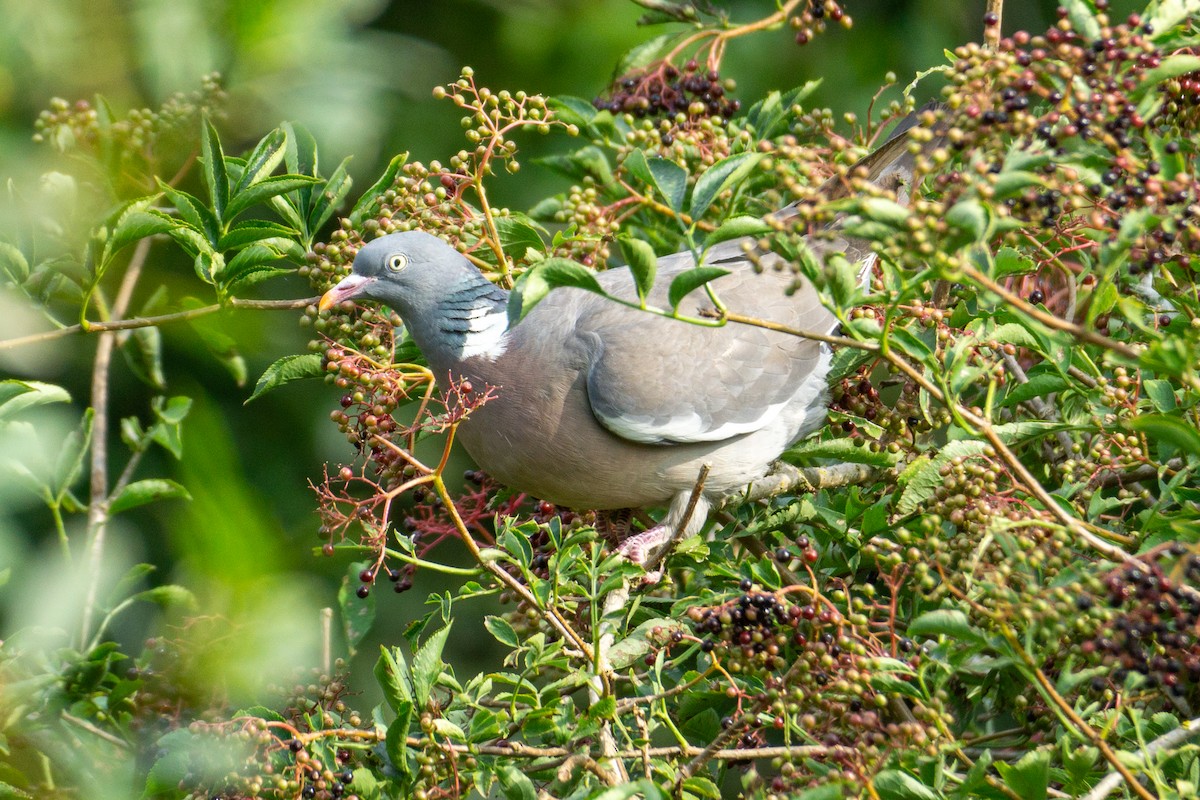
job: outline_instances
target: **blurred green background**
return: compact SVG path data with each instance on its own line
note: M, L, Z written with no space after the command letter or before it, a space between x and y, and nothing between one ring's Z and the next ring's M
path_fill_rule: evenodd
M605 88L622 53L661 31L636 24L645 11L628 0L125 0L0 0L0 177L43 213L61 209L62 198L45 189L43 174L70 169L50 147L32 142L33 122L50 99L106 96L117 110L156 106L172 92L193 90L204 73L220 71L230 98L221 128L226 152L239 153L284 119L298 121L315 133L327 170L349 154L357 193L370 184L395 152L409 151L415 160L445 159L463 146L457 109L430 96L432 87L455 80L462 65L472 65L481 85L590 98ZM252 696L254 679L283 678L294 665L314 662L320 607L333 605L345 560L313 557L318 522L308 482L354 454L327 419L338 393L318 382L296 383L245 406L249 392L208 354L191 328L179 324L163 329L169 391L196 399L185 429L182 463L155 452L138 475L170 475L185 484L194 501L158 503L122 516L111 526L109 554L115 565L149 560L160 568L153 580L180 582L199 594L201 613L230 619L229 640L220 642L230 685ZM856 25L849 31L837 27L801 48L787 29L733 42L722 71L739 82L737 94L748 105L767 91L824 79L813 103L865 117L871 98L891 70L904 85L918 71L942 62L942 50L981 37L984 0L845 0ZM0 628L5 636L32 624L73 627L80 581L59 561L50 518L35 498L9 483L0 486L0 566L14 569L0 593ZM0 436L0 450L50 459L86 403L94 340L80 337L0 353L0 375L60 383L76 397L76 408L50 407L34 417L33 439ZM309 338L292 312L226 314L219 322L246 358L251 382L277 357L303 351ZM497 177L493 195L502 204L521 207L566 186L533 163L538 150L556 142L528 136L520 175ZM447 587L437 576L419 572L414 591L398 596L380 586L378 639L395 642L401 627L425 612L424 598ZM149 394L118 358L114 366L113 416L145 415ZM47 327L15 293L0 287L0 340ZM1044 30L1053 19L1053 2L1008 2L1004 30ZM474 673L488 656L481 627L452 639L450 656ZM300 279L280 279L262 286L261 297L304 297L312 292ZM713 3L741 21L764 16L772 2ZM154 620L147 611L127 618L115 631L134 643ZM477 602L456 625L489 611ZM78 538L83 519L73 519L68 530Z

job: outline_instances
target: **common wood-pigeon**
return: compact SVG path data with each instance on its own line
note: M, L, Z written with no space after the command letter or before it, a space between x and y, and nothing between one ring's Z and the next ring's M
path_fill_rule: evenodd
M762 476L786 447L820 426L825 418L831 350L821 342L743 324L706 327L638 310L578 288L555 288L516 325L508 327L508 292L494 285L454 247L429 233L408 230L379 237L359 249L350 274L321 297L322 310L347 300L375 300L396 310L436 376L464 377L476 387L495 386L495 398L472 411L459 427L458 438L481 468L507 486L567 508L595 510L667 506L660 525L625 541L620 551L640 564L683 520L702 465L709 464L707 479L683 533L699 531L713 498L744 487ZM822 304L815 289L774 253L760 253L758 271L747 256L748 240L721 242L707 251L704 263L730 271L712 284L728 310L796 329L828 334L836 327L836 317ZM913 156L902 130L863 162L869 179L907 200ZM875 259L866 244L830 231L810 245L817 253L838 249L867 276ZM674 276L695 266L691 253L662 256L648 304L668 309L667 288ZM611 269L595 276L606 292L636 302L635 284L628 269ZM713 305L703 288L688 294L678 309L694 317ZM845 184L829 183L826 194L845 195Z

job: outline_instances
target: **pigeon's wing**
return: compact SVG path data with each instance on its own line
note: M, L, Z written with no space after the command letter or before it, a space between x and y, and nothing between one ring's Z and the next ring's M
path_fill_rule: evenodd
M650 443L719 441L763 428L777 416L822 361L822 345L816 341L747 324L703 325L644 312L597 297L580 316L576 333L587 341L591 355L586 382L588 400L595 417L611 432L633 441ZM828 333L835 321L812 287L770 256L765 273L757 274L737 242L714 250L707 263L731 270L711 284L722 303L732 312L797 329ZM674 256L661 260L656 291L648 299L653 305L666 306L666 289L671 278L691 265L687 256ZM704 288L689 293L679 307L682 313L693 317L714 306ZM632 289L627 273L604 274L607 291L628 296Z

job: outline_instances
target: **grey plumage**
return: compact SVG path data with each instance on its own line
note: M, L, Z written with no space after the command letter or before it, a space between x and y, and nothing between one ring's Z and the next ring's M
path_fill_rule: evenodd
M465 377L478 387L494 386L497 397L469 414L457 436L480 467L502 483L563 506L590 510L669 505L668 515L652 537L637 539L623 550L637 561L680 521L702 464L710 464L705 494L688 527L696 530L703 522L709 497L739 489L762 475L786 446L818 427L824 419L830 351L816 341L745 325L706 327L641 312L580 289L556 288L511 330L506 325L507 292L492 285L460 252L430 234L413 231L381 236L358 251L352 274L322 297L322 308L350 298L376 300L396 309L438 378ZM836 317L820 303L816 290L773 253L761 254L758 272L747 257L743 240L719 244L706 253L706 263L731 271L712 284L729 311L827 335L836 325ZM898 182L903 192L912 172L907 147L895 137L866 163L873 179ZM689 252L660 258L650 304L668 308L667 289L673 276L694 266ZM874 257L862 244L833 235L812 247L841 249L866 274ZM637 296L628 269L613 269L596 276L607 292L633 300ZM680 311L695 315L712 304L703 288L684 298Z

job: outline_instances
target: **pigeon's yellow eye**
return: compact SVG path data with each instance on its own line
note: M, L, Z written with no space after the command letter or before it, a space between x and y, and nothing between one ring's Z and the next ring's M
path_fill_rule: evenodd
M408 263L408 259L406 255L399 253L397 253L390 256L386 263L388 269L394 272L398 272L404 269Z

